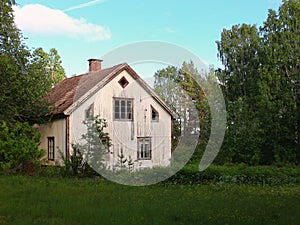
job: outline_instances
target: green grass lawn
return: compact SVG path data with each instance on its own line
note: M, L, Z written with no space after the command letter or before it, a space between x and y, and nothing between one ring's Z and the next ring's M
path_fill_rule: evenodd
M12 176L0 176L0 224L37 224L42 225L55 224L72 225L81 224L85 225L94 224L195 224L215 225L222 224L264 225L271 224L295 225L300 224L300 186L289 186L285 187L275 186L263 187L259 186L218 184L210 185L182 185L160 184L150 186L138 187L124 186L99 179L52 178L40 177Z

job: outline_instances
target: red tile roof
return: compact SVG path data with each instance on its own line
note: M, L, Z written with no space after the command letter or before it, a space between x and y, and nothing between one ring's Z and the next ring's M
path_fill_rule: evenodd
M53 115L63 114L66 109L67 109L76 101L81 97L89 90L106 77L114 71L119 69L124 64L120 64L115 66L95 72L92 72L80 75L65 79L57 85L50 91L48 99L54 105L54 109L50 114Z

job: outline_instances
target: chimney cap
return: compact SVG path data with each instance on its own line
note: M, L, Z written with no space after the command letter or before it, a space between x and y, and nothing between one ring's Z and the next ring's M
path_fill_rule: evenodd
M88 60L89 64L89 72L93 72L100 71L101 69L101 65L103 60L99 59L94 59L92 58Z
M102 62L104 60L93 58L87 60L90 62L93 61L97 61Z

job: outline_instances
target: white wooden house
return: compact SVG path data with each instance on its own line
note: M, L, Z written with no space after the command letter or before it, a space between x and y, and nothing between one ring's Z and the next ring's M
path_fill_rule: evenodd
M89 72L85 74L68 78L64 80L52 89L48 98L55 106L51 114L51 119L49 123L41 125L39 128L42 133L40 148L47 150L47 156L50 164L61 163L59 151L63 152L64 156L68 157L72 152L71 144L75 144L81 141L82 134L86 133L86 126L82 123L88 115L97 115L107 120L108 126L106 129L112 141L112 145L109 150L111 153L108 158L110 166L116 164L121 148L126 158L131 157L134 162L136 167L142 167L165 166L169 165L171 156L171 120L176 118L176 115L166 104L140 77L129 65L125 63L114 66L110 68L102 69L101 64L102 60L94 59L89 59Z

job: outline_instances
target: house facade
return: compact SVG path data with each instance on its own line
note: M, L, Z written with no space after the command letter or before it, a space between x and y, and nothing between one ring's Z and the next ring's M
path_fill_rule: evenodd
M106 164L109 168L113 168L118 162L121 153L128 159L132 159L135 168L150 168L156 166L165 166L169 165L171 157L171 139L172 119L176 119L176 115L149 86L140 77L129 65L125 63L104 69L101 68L101 60L93 59L89 59L89 73L66 79L52 89L49 95L49 101L52 102L54 107L51 113L51 118L48 123L39 126L42 136L40 147L47 150L47 157L49 164L61 163L61 158L60 151L66 158L72 154L71 144L82 143L82 135L86 133L88 128L82 122L91 115L106 119L107 123L107 128L105 128L111 139L112 145L109 149L109 153L106 158Z

